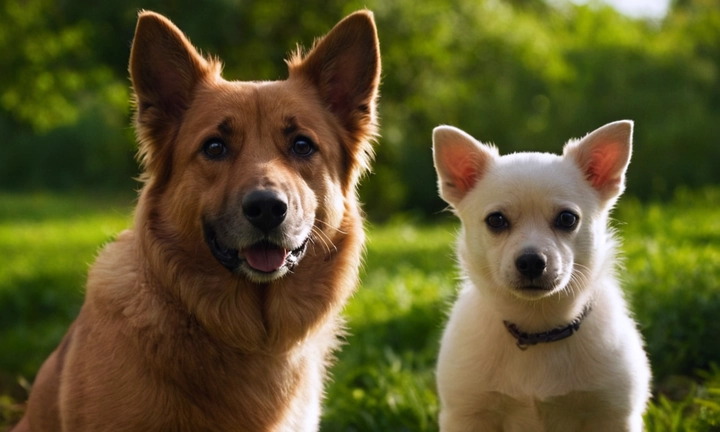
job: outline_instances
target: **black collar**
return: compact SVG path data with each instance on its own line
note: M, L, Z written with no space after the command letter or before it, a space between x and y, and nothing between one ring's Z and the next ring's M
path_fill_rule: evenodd
M558 341L572 336L574 332L578 331L583 320L589 313L593 307L589 302L584 308L581 314L566 326L556 328L547 332L533 333L529 333L521 332L516 325L508 321L504 321L504 325L510 334L517 339L517 346L522 350L526 350L529 346L541 343L548 343Z

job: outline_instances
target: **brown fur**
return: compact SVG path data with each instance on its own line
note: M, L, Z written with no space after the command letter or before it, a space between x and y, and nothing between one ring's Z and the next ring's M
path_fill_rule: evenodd
M288 62L290 73L286 82L229 82L220 77L220 62L202 57L170 20L150 12L140 13L129 65L136 101L136 122L144 180L132 230L125 231L101 252L89 273L85 303L62 343L41 368L30 396L28 411L16 431L296 431L317 429L327 363L341 327L340 310L356 286L364 236L356 192L357 179L369 168L376 125L375 107L380 69L378 41L371 13L363 10L344 19L304 57L298 51ZM216 231L218 244L239 249L261 237L243 215L243 197L255 189L272 189L287 197L287 218L271 239L293 250L307 235L305 255L284 274L267 276L247 268L229 271L213 255L202 229L209 223ZM213 136L223 140L228 153L215 161L203 153L203 144ZM305 158L291 152L291 145L300 134L316 144L316 152Z

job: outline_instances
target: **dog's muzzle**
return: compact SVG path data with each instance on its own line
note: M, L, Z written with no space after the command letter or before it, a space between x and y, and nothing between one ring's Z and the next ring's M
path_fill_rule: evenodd
M297 248L289 250L285 247L266 240L261 241L247 247L239 249L224 246L217 236L217 232L211 224L206 222L203 227L205 241L215 259L228 270L234 273L244 272L252 279L258 281L269 281L285 274L288 270L292 270L299 262L306 252L308 239L304 240Z
M228 247L227 244L237 244L236 240L230 241L224 237L227 229L223 230L217 223L205 220L203 227L205 240L217 261L232 272L245 274L251 281L263 283L279 278L296 266L303 256L307 248L308 238L303 240L288 238L282 234L284 225L288 225L288 198L282 191L265 188L248 191L241 199L243 223L232 223L235 229L247 230L246 244L240 244L238 248ZM219 239L218 233L222 234Z

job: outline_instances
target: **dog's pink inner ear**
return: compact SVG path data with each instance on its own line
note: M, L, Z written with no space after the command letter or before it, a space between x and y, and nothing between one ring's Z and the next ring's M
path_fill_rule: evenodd
M479 176L479 165L472 154L463 149L451 146L445 152L440 155L440 164L445 167L446 175L445 183L454 188L463 196L475 186Z
M586 174L588 179L594 188L600 190L607 188L618 188L622 180L622 173L618 173L618 161L620 161L623 153L619 145L613 143L593 150L590 156L590 161L586 168Z
M570 155L576 162L593 188L598 191L604 200L609 200L620 195L624 188L624 178L631 154L632 122L615 122L602 127L591 133L581 140L569 143L566 147L566 154Z
M447 126L442 126L435 129L433 133L433 149L435 165L439 180L439 189L441 197L451 205L456 206L473 189L483 176L491 159L498 154L494 147L484 145L477 142L470 136L458 129Z

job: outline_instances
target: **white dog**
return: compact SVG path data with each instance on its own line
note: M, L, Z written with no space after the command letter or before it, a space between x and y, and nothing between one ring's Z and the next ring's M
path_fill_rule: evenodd
M583 138L566 143L562 156L543 153L522 153L500 156L496 147L480 143L461 130L448 126L437 127L433 135L434 157L441 197L450 204L462 222L457 247L464 281L443 336L437 370L437 382L441 404L440 427L443 432L464 431L605 431L642 431L642 417L649 395L650 369L635 322L630 318L615 272L616 242L608 225L609 212L624 189L624 176L631 156L632 121L619 121L603 126Z

